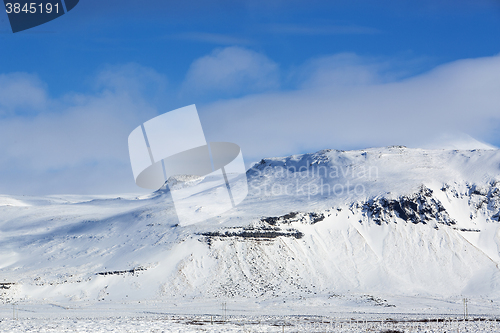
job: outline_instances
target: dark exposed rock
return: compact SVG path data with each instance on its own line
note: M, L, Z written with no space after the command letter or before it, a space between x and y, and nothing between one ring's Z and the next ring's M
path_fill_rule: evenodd
M289 223L294 220L297 216L298 212L291 212L289 213L281 216L275 217L265 217L261 219L261 221L273 226L279 224L280 222L283 223Z
M15 283L3 282L4 283L0 283L0 289L10 289L12 285L16 284Z
M379 225L393 221L398 217L405 221L416 224L421 223L426 224L431 221L435 221L438 223L448 225L455 225L456 223L448 214L441 202L432 196L433 191L423 186L418 193L407 196L402 196L396 199L377 198L371 199L363 203L359 203L353 204L354 208L360 208L365 217Z
M325 214L328 214L328 211L322 213L316 212L303 213L295 212L291 212L281 216L275 217L265 217L261 219L261 221L270 225L274 226L282 224L289 224L293 222L298 222L312 224L322 221L326 218Z
M129 273L130 274L134 275L138 272L147 270L148 269L141 267L137 267L139 268L135 268L128 270L117 271L113 271L99 272L95 274L98 275L104 275L102 276L111 275L121 275Z
M475 229L458 228L453 228L453 229L458 230L464 232L481 232L481 230Z
M210 232L201 233L201 235L210 238L214 238L214 237L222 239L227 238L241 238L257 240L267 240L274 239L278 237L292 237L298 239L302 238L304 234L298 230L292 229L283 230L278 228L235 228L230 230Z

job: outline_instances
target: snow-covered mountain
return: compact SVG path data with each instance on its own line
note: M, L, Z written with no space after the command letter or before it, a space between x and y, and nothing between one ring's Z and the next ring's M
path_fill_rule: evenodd
M432 300L435 307L460 306L462 297L476 299L478 306L496 309L500 300L499 248L500 204L500 150L421 150L397 146L353 151L322 150L317 153L265 159L254 165L247 173L249 194L242 204L218 217L188 226L179 225L167 187L145 196L50 196L44 197L0 196L0 301L5 302L52 302L76 304L115 303L147 301L184 304L223 299L239 300L262 305L283 302L337 307L410 310L428 306L422 299Z

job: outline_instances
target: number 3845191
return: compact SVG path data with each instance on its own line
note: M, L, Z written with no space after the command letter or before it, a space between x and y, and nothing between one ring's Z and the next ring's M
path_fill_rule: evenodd
M23 6L19 3L6 3L6 10L7 14L15 13L16 14L23 12L24 13L46 13L51 14L54 10L57 14L59 10L59 4L57 3L53 4L49 3L44 4L30 3L31 4L25 3Z

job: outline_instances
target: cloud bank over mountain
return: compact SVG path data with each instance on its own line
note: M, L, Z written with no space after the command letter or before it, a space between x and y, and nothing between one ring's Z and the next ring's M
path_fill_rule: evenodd
M324 148L346 149L400 144L415 147L432 145L438 149L442 135L462 142L464 133L482 141L498 144L497 134L500 117L500 95L496 94L500 86L500 56L461 60L437 67L431 71L419 75L398 79L396 73L392 77L385 64L365 63L359 57L342 55L336 57L312 61L306 65L309 70L298 89L251 95L235 99L218 101L205 106L207 127L214 141L230 138L235 142L239 142L248 156L277 156Z
M210 141L230 141L240 144L248 163L267 156L280 156L325 148L348 149L402 144L411 147L448 148L452 146L469 149L499 146L498 134L500 111L500 56L460 60L439 66L428 72L419 73L414 63L401 64L398 60L369 58L347 53L311 58L295 68L284 68L263 53L245 48L232 46L218 49L193 61L182 82L174 84L163 74L154 69L135 64L108 66L89 79L89 90L85 92L70 91L60 96L52 96L49 87L33 73L5 73L0 75L0 139L3 144L0 148L0 193L19 194L82 193L111 193L137 191L130 169L127 147L128 133L139 124L159 114L193 103L197 104L206 137Z

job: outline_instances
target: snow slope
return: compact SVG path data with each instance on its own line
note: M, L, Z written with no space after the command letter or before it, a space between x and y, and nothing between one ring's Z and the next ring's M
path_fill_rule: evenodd
M187 311L205 313L212 303L227 300L245 305L245 310L289 313L307 307L319 312L337 309L372 311L461 311L462 297L469 297L477 312L496 312L500 301L499 249L500 183L500 150L421 150L398 146L354 151L325 150L310 154L264 159L248 170L249 196L238 207L210 220L187 226L179 226L168 189L161 189L147 196L50 196L46 197L0 196L0 300L4 303L64 304L69 307L98 307L104 304L162 304L162 308L172 312Z

